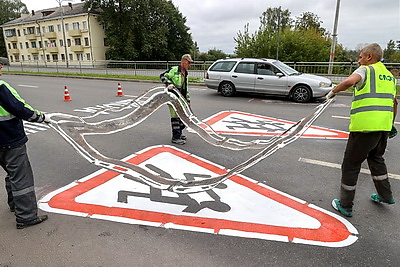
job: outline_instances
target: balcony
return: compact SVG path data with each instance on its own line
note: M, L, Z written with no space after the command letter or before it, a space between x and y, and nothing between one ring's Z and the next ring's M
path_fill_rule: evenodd
M84 47L81 45L75 45L70 47L71 51L76 52L82 52L84 51Z
M58 47L47 47L45 48L47 52L52 53L58 53Z
M36 34L29 34L25 35L28 40L36 40L37 38Z
M56 32L46 32L45 34L44 32L44 37L48 39L56 39L57 37L57 36Z
M9 49L9 53L14 54L20 54L20 53L19 49Z
M6 37L7 41L12 42L17 42L18 41L17 36L8 36Z
M39 49L37 48L28 48L28 53L33 54L38 54L39 53Z
M80 29L76 29L74 30L69 30L68 32L69 36L74 37L78 37L82 35L82 33Z

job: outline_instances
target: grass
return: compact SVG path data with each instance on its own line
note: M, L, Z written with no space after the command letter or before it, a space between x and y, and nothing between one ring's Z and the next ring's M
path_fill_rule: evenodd
M41 75L61 76L66 77L64 76L75 77L79 77L100 78L125 79L130 80L140 80L151 81L160 82L160 80L159 76L146 76L128 75L106 74L102 74L80 73L75 73L53 72L43 72L37 73L33 72L15 71L2 71L5 73L23 74L36 75L40 76ZM195 78L189 77L189 82L195 83L199 83L203 81L203 79L201 78Z

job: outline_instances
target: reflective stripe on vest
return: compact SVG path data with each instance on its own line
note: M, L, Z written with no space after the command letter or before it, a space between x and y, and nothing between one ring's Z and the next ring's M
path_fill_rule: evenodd
M393 114L393 102L395 95L395 80L392 75L381 62L379 62L372 65L362 67L366 68L367 72L365 85L360 89L355 91L350 114L351 119L349 129L351 132L370 131L390 131L392 126Z
M15 118L15 116L11 114L7 114L9 115L0 116L0 121L5 121L10 120L14 118Z

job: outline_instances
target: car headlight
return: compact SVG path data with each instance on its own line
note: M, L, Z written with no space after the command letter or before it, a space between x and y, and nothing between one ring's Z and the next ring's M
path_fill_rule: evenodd
M332 83L322 82L320 82L319 85L321 87L331 87Z

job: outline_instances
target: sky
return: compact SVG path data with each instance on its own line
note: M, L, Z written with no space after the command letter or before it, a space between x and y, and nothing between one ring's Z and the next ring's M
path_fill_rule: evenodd
M284 10L288 9L291 13L291 17L295 19L305 12L312 12L320 18L322 25L328 32L333 33L337 0L324 0L320 1L310 0L244 0L171 0L187 20L186 24L189 28L193 39L197 44L201 52L206 52L211 49L217 49L229 54L233 54L236 46L234 39L238 33L244 31L244 27L248 22L250 34L258 30L261 14L269 8L280 7ZM361 48L365 44L376 42L384 49L390 40L400 40L400 0L387 0L383 1L371 0L356 1L352 0L348 1L340 1L339 16L337 30L338 43L342 44L347 49L352 50ZM22 0L29 10L39 10L58 6L58 0ZM81 0L63 1L63 5L67 5L68 2L77 3Z

